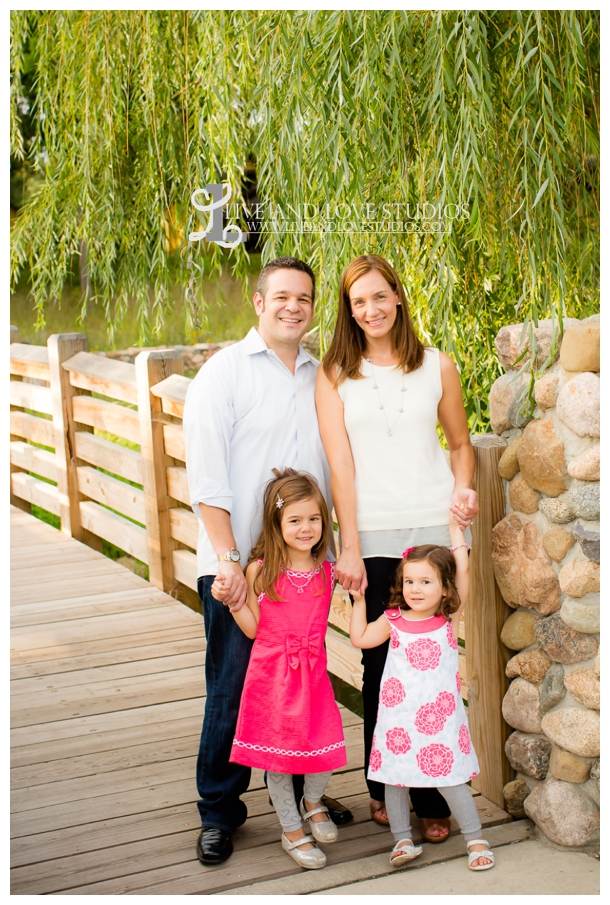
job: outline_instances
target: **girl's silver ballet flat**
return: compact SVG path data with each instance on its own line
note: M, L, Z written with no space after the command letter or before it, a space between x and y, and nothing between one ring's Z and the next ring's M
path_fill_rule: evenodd
M299 805L299 809L303 819L308 821L310 832L318 842L328 844L337 841L338 837L338 831L337 827L331 819L326 808L321 805L313 808L309 811L306 810L304 798L302 798ZM318 813L326 813L330 817L326 821L315 822L309 818Z
M283 833L281 840L282 849L300 866L305 869L318 869L323 868L326 864L326 855L316 846L314 838L309 834L291 843ZM314 846L312 849L304 851L297 847L309 842Z

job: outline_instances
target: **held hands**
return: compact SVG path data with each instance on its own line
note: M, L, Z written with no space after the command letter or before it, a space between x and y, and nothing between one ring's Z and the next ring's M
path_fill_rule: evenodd
M461 514L463 521L464 515L464 508L463 504L458 503L453 507L449 509L449 524L450 528L459 528L461 531L462 529L461 525L458 519L454 513L454 508L458 510Z
M355 590L363 594L367 587L368 583L364 562L360 554L352 550L344 550L341 553L336 563L335 572L336 579L343 589L351 592Z
M477 499L477 492L467 487L457 487L454 492L453 496L452 505L450 508L450 519L452 514L458 527L463 530L469 526L479 512L479 505Z
M247 585L244 573L239 563L221 561L218 566L218 572L211 589L212 596L228 607L231 612L238 611L246 601L247 591Z

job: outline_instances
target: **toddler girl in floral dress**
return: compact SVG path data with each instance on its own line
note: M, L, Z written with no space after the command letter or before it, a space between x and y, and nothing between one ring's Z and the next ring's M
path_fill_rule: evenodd
M450 511L451 550L432 544L407 549L398 568L388 608L376 622L367 625L364 595L351 591L354 603L350 626L350 637L353 645L361 649L375 647L391 639L382 681L378 714L369 766L369 777L386 784L386 804L391 830L396 841L390 857L391 866L398 866L420 855L423 848L412 843L409 811L409 787L436 787L445 798L463 833L468 851L468 866L473 870L485 870L494 867L494 856L481 836L481 826L472 796L466 783L480 772L477 757L471 742L460 692L457 633L460 618L468 596L469 580L468 546L458 525Z

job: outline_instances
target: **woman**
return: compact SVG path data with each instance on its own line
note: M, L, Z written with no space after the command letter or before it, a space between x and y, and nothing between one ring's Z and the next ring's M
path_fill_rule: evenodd
M437 350L424 347L412 328L404 290L396 271L378 255L362 255L348 265L341 280L337 323L332 343L317 376L316 399L320 432L331 469L331 489L341 535L341 553L336 566L337 579L344 589L365 593L368 623L376 620L386 607L393 576L405 548L428 543L449 545L448 508L453 512L461 528L467 528L479 510L475 491L471 490L474 462L458 372L451 358ZM388 645L363 651L363 682L365 773L368 767L379 698L379 687ZM449 809L436 789L411 789L411 800L421 823L422 835L431 842L443 842L449 835ZM372 819L387 825L383 784L367 779ZM437 437L437 420L442 426L450 451L450 468Z

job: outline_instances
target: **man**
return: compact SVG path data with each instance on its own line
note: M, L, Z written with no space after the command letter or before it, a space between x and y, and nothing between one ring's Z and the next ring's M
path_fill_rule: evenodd
M243 569L261 530L263 490L275 467L291 467L314 475L330 506L329 470L318 431L314 392L317 362L298 345L312 323L315 295L315 277L309 265L289 256L271 262L262 269L253 301L260 323L241 341L217 353L200 371L189 388L183 414L190 499L200 520L197 556L199 597L202 601L207 642L206 659L206 704L197 768L198 804L202 828L197 844L197 856L204 865L219 864L232 854L231 834L247 819L247 808L240 798L249 785L250 768L228 762L252 643L239 629L227 607L240 608L246 600L246 584ZM211 585L218 574L230 591L222 603L211 597ZM328 798L334 822L344 823L353 818L349 810Z

